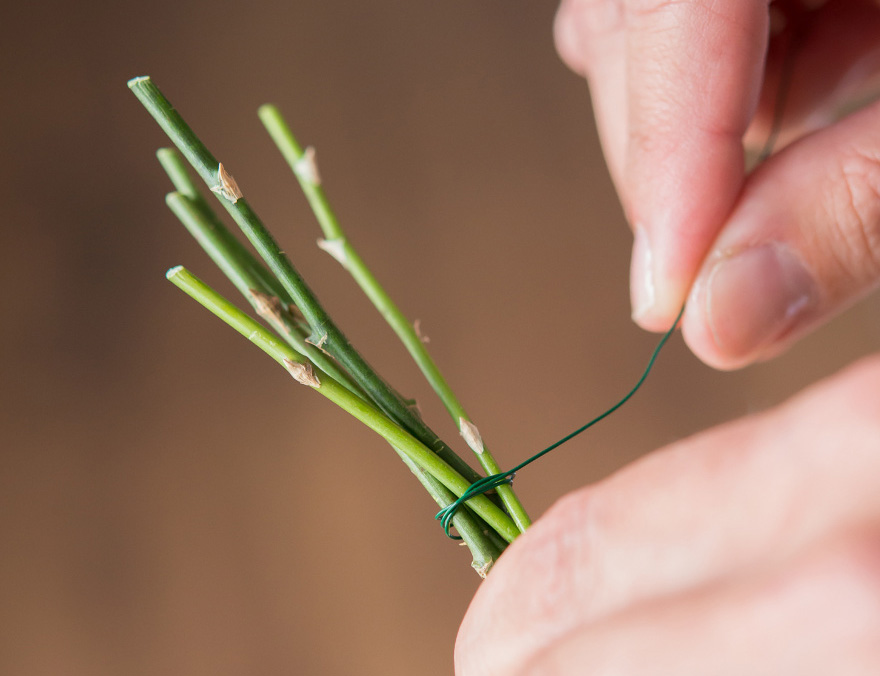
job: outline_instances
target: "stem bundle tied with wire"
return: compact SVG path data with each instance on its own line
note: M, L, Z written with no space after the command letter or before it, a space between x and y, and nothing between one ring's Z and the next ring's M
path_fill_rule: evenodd
M169 207L264 323L248 315L180 265L167 271L169 280L265 352L301 384L317 391L384 438L418 479L441 509L437 515L448 536L462 539L473 556L472 565L483 578L506 547L532 523L510 484L514 473L612 413L635 393L647 376L658 354L675 327L663 337L639 382L619 403L587 424L507 472L503 471L483 438L430 355L416 325L407 319L366 265L338 221L323 190L313 148L302 148L275 106L261 106L258 115L298 181L324 233L318 244L347 270L400 339L451 416L467 448L473 453L486 476L479 474L423 421L417 409L376 372L343 334L264 225L229 170L214 157L148 76L131 79L129 87L179 150L164 148L156 153L175 190L165 198ZM184 158L253 246L262 262L228 229L194 181Z

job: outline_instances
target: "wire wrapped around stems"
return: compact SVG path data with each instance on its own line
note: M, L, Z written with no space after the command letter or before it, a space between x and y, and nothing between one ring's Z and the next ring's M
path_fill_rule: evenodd
M465 492L455 501L437 513L435 518L440 521L448 538L459 539L450 533L452 520L456 513L468 500L492 490L500 486L511 483L516 473L525 467L588 429L613 413L625 404L642 386L652 369L662 349L674 332L682 317L685 309L683 305L669 330L664 334L652 353L646 368L633 388L621 399L611 407L585 424L508 471L487 476L471 484Z

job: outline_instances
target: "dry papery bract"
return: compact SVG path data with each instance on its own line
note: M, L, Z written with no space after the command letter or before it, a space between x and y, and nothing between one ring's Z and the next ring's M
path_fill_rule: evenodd
M320 381L310 363L297 362L286 358L284 361L284 366L294 379L301 384L315 388L320 387Z

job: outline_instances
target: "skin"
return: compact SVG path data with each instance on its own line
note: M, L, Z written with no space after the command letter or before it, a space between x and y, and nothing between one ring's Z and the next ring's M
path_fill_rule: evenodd
M478 592L462 624L456 646L456 673L461 676L586 674L850 676L880 672L880 366L880 354L856 364L773 410L724 425L656 452L602 482L567 495L509 548ZM841 105L875 88L880 70L880 5L869 0L832 0L819 6L746 0L564 0L556 22L556 44L566 64L588 78L606 158L635 234L632 276L634 319L648 330L666 329L687 296L683 335L696 355L715 368L735 368L776 355L802 335L877 286L880 275L880 102L841 118ZM781 62L795 38L797 61L776 154L747 175L742 146L765 139L771 125Z
M834 112L847 100L880 85L880 6L872 0L834 0L809 13L797 2L772 3L773 14L785 16L788 28L769 41L766 88L762 93L770 18L767 3L759 0L569 0L562 4L556 26L557 46L565 62L590 80L598 125L608 163L635 234L632 273L633 314L638 324L650 330L666 330L688 294L690 298L682 329L689 346L704 361L718 368L735 368L769 356L877 285L880 270L880 201L880 102L832 125ZM732 293L712 296L708 291L717 264L769 244L784 248L804 269L795 296L807 299L785 323L763 302L740 307ZM755 172L746 177L741 139L762 143L772 120L779 66L798 26L800 33L796 69L784 115L782 145L791 144ZM735 310L740 331L721 320ZM768 269L754 275L772 281Z

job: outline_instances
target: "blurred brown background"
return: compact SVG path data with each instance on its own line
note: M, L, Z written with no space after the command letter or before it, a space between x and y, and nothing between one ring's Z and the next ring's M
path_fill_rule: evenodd
M446 540L432 517L435 508L383 442L320 398L293 384L288 375L174 289L162 273L179 262L218 284L218 275L162 204L168 185L152 154L165 139L124 85L129 77L150 73L226 165L355 343L402 391L417 395L429 420L451 440L456 432L390 333L335 263L313 246L318 233L298 189L258 123L255 108L266 100L279 103L303 141L317 146L326 187L352 238L409 316L421 319L436 357L503 464L512 465L600 411L632 385L656 340L630 324L626 284L630 239L597 145L586 86L559 63L550 38L555 2L420 0L249 2L188 0L131 4L51 1L3 8L0 198L3 204L0 450L0 674L449 674L456 627L478 583L464 552ZM731 374L713 373L673 340L648 385L625 410L518 477L517 487L535 516L567 491L602 477L647 451L712 424L768 406L880 345L880 303L875 296L774 362Z

